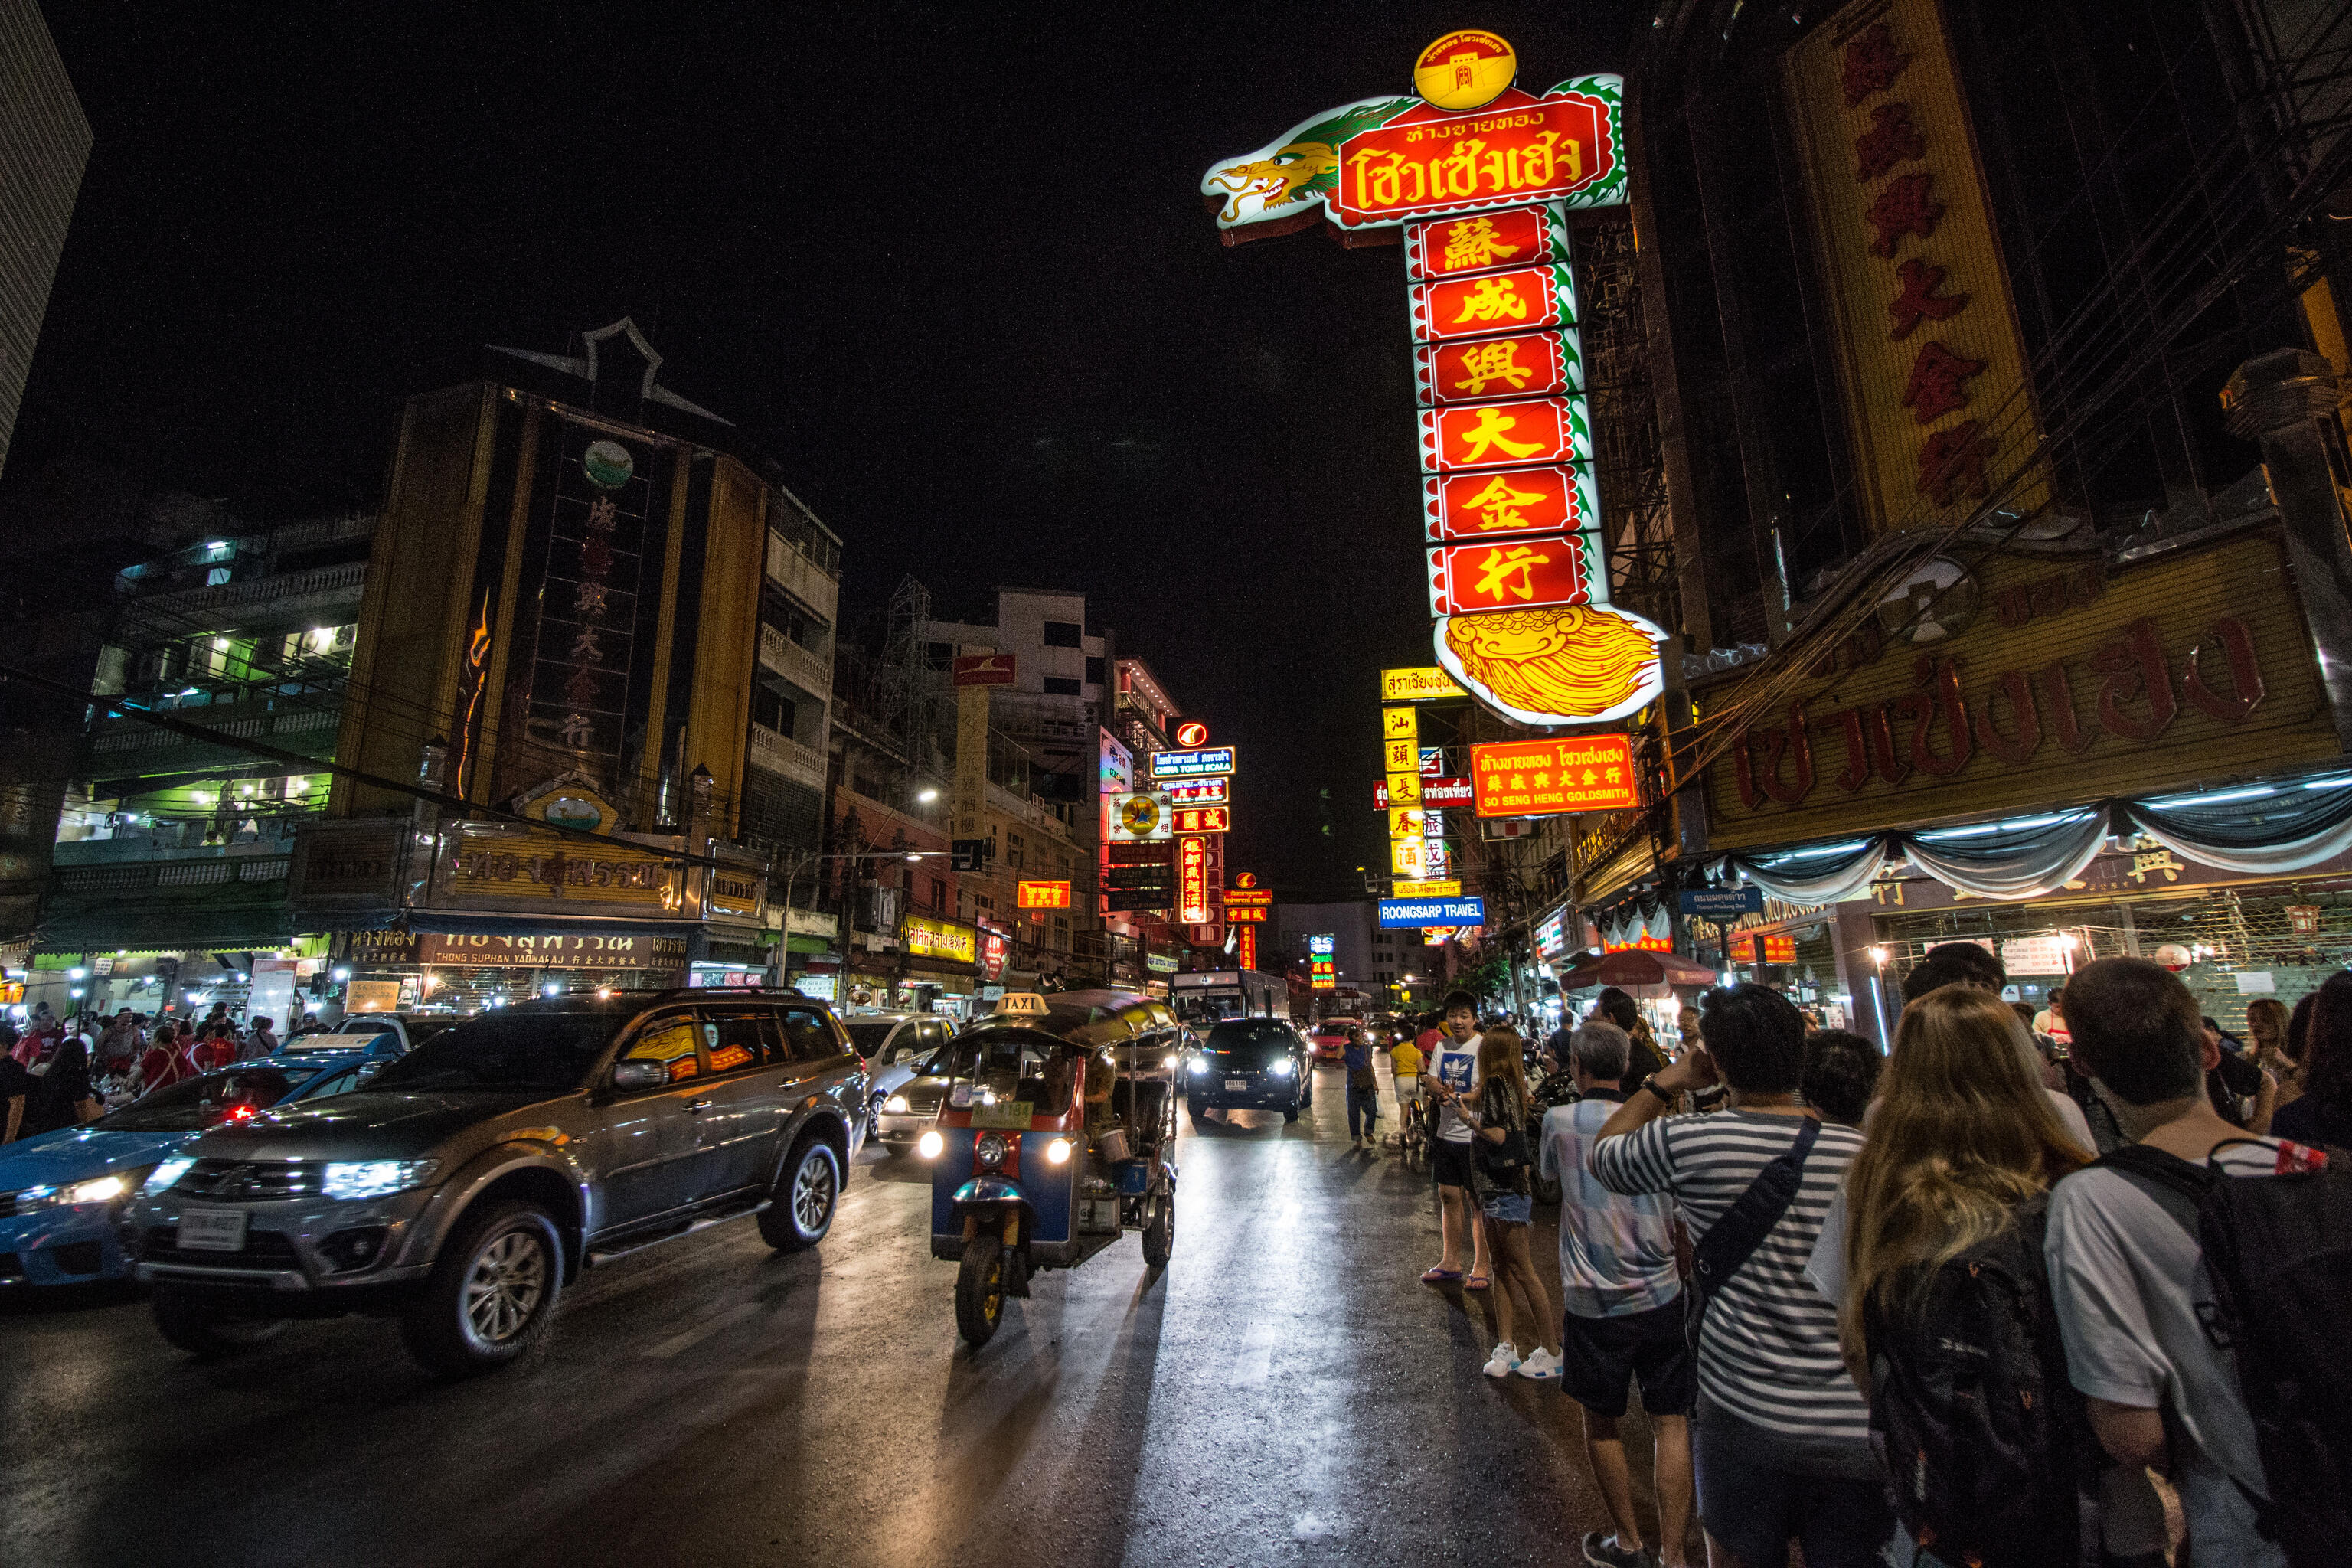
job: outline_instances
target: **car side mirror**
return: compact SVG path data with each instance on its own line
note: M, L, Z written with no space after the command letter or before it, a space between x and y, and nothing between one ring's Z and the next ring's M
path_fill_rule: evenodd
M638 1059L623 1059L614 1064L612 1073L613 1087L618 1090L630 1090L661 1087L668 1081L666 1065L656 1061Z

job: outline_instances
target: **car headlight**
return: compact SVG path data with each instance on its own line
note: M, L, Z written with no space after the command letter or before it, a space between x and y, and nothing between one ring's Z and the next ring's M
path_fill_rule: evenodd
M156 1194L167 1190L190 1170L196 1162L192 1157L175 1157L161 1162L150 1173L142 1189L142 1193Z
M1189 1064L1189 1071L1194 1075L1205 1075L1210 1069L1210 1064L1205 1057L1195 1057Z
M1163 1068L1173 1070L1180 1063L1181 1058L1180 1053L1171 1052L1164 1058Z
M1294 1065L1286 1057L1272 1062L1265 1070L1271 1077L1289 1077L1295 1070Z
M936 1130L923 1131L917 1144L919 1155L925 1159L935 1158L943 1152L944 1141L942 1134Z
M383 1161L327 1163L321 1187L326 1197L337 1200L354 1200L383 1196L424 1184L440 1162L431 1159L410 1161Z
M992 1170L999 1168L1003 1163L1009 1151L1008 1142L1001 1133L990 1132L981 1137L975 1146L975 1163L981 1168Z
M884 1101L884 1110L887 1113L897 1114L906 1114L910 1112L910 1106L907 1097L902 1094L892 1094Z
M16 1197L16 1208L20 1212L34 1209L109 1203L137 1192L147 1172L140 1170L111 1173L74 1183L38 1185L19 1191Z

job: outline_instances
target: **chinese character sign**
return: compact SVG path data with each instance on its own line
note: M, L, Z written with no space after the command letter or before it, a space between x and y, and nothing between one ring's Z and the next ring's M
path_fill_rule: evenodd
M1591 443L1588 412L1583 397L1557 397L1423 410L1420 416L1422 460L1424 470L1443 473L1460 469L1591 461Z
M1017 906L1024 910L1066 910L1072 907L1072 884L1067 881L1023 880L1017 883Z
M1873 528L1943 526L1990 497L2038 431L2027 361L1949 41L1936 0L1868 0L1830 17L1787 54L1782 70L1823 259L1827 297L1842 350L1835 359L1858 450L1854 483ZM2029 513L2046 498L2046 479L2034 475L2003 504Z
M1223 833L1229 831L1231 826L1229 806L1176 806L1171 811L1173 831L1180 836L1186 835Z
M1472 775L1480 816L1528 816L1633 808L1641 804L1630 739L1623 733L1486 744L1472 747Z
M1573 394L1584 391L1580 350L1572 335L1556 331L1535 331L1497 338L1423 345L1415 351L1416 384L1423 403L1448 404L1496 396Z
M1568 258L1566 228L1555 209L1539 205L1407 226L1404 237L1408 277L1415 280L1429 280L1507 267L1527 267Z
M1588 542L1580 535L1444 547L1427 552L1432 613L1444 616L1461 611L1526 605L1574 605L1589 602L1591 580L1585 556Z
M527 727L532 741L600 761L617 759L624 745L623 715L632 668L649 485L641 468L652 454L586 426L566 424L551 505L527 710Z
M1464 472L1423 479L1425 534L1431 542L1483 539L1512 534L1597 531L1601 516L1597 480L1589 463L1570 467L1520 468L1503 473Z
M1573 273L1566 263L1415 285L1410 294L1412 331L1416 342L1434 342L1572 325L1575 318Z
M1179 906L1178 921L1190 924L1205 923L1213 918L1211 910L1208 841L1203 837L1195 836L1177 839Z

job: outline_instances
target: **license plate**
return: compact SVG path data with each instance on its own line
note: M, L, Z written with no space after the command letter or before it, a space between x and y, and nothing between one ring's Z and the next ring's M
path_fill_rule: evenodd
M247 1215L244 1211L191 1209L182 1211L178 1230L178 1245L182 1249L234 1252L242 1250L246 1237Z
M1248 1080L1244 1079L1228 1079L1223 1081L1227 1091L1243 1091L1248 1088Z

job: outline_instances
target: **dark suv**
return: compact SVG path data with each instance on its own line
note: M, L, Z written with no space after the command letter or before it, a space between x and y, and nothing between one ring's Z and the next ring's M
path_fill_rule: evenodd
M129 1216L129 1235L163 1334L179 1348L212 1356L279 1331L287 1319L362 1311L399 1315L410 1352L429 1367L455 1374L506 1363L544 1339L560 1289L587 1264L730 1218L755 1215L763 1238L781 1250L812 1247L825 1236L865 1126L867 1084L845 1028L824 1005L772 993L694 991L520 1004L471 1017L386 1067L360 1092L268 1112L196 1139L150 1175Z
M1270 1017L1229 1018L1214 1024L1186 1063L1186 1100L1189 1118L1197 1127L1204 1110L1211 1108L1281 1110L1286 1121L1294 1121L1313 1104L1312 1058L1307 1043L1288 1022Z

